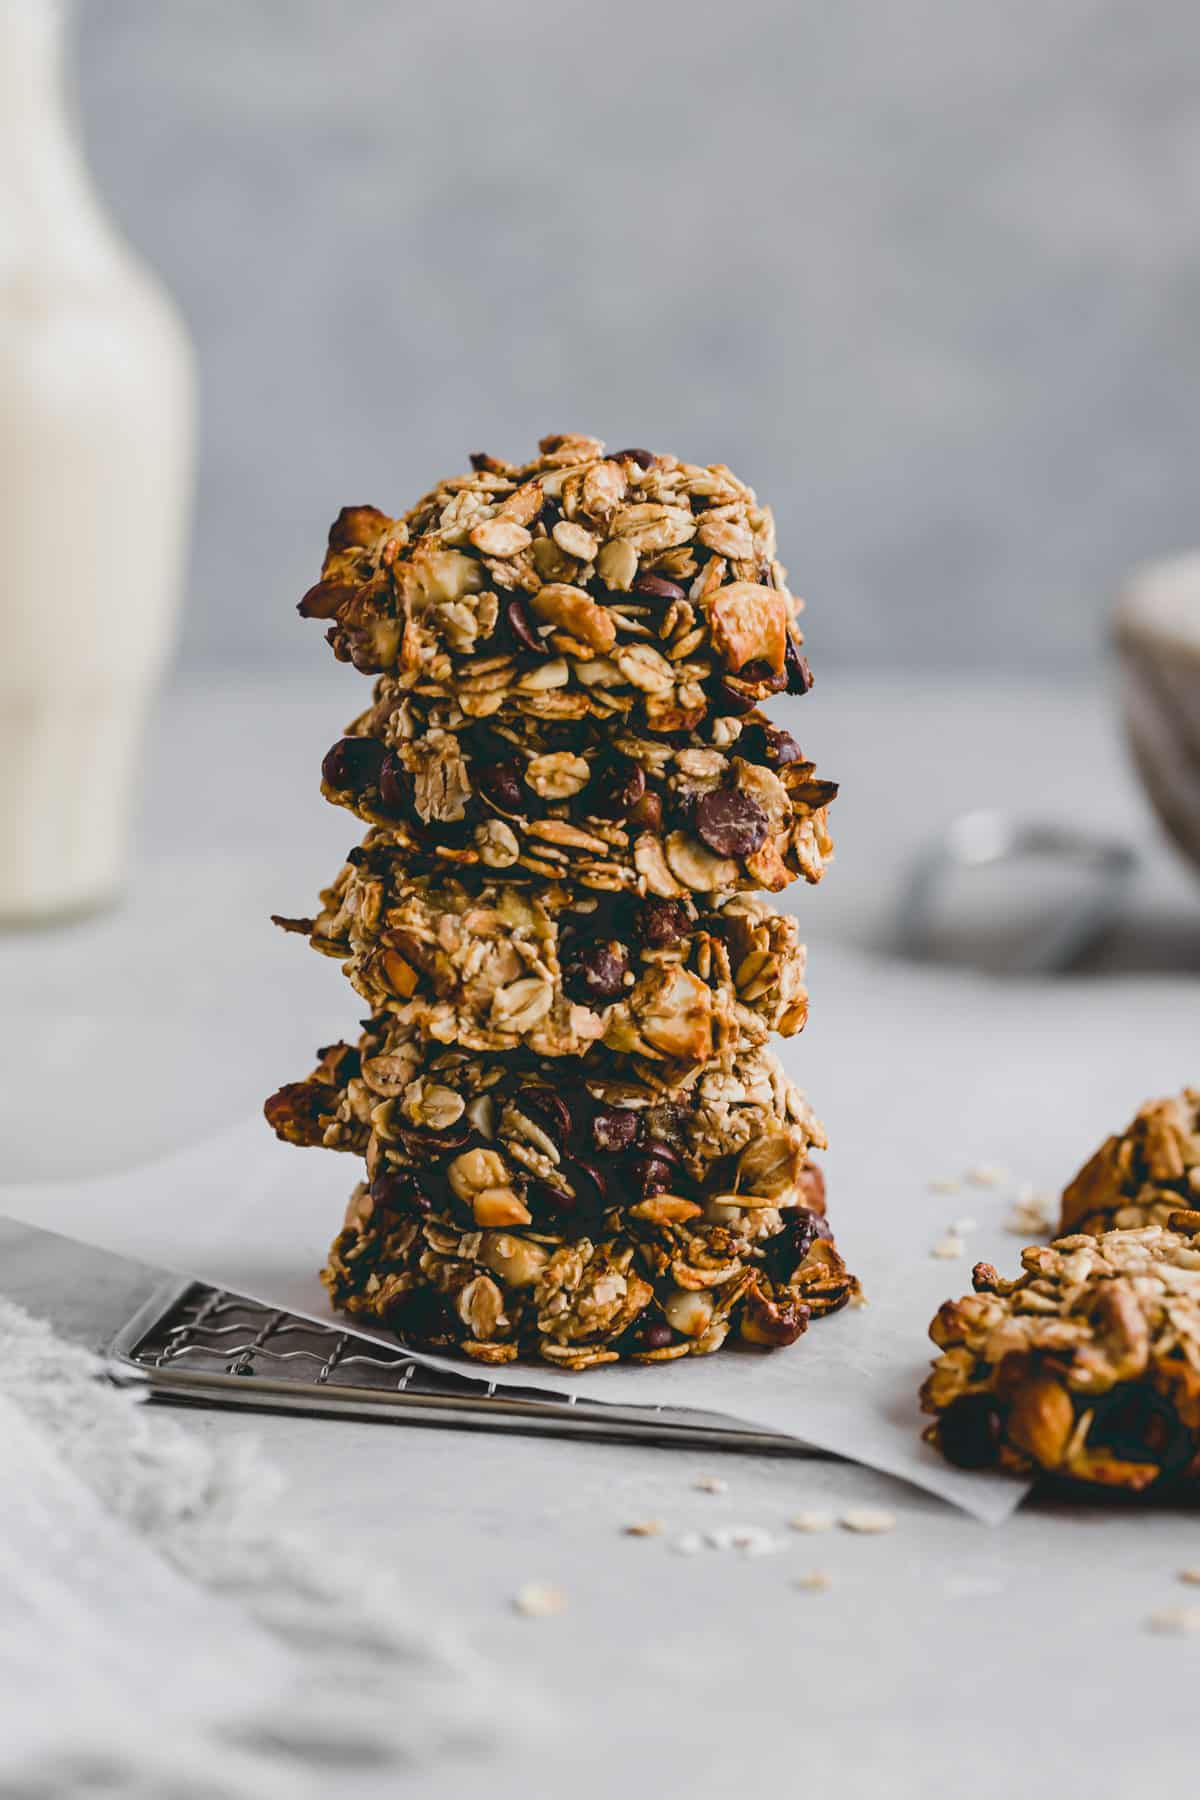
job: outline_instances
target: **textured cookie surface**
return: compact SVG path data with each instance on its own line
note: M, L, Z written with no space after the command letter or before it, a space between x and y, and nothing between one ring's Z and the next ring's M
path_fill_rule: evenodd
M725 466L700 467L640 450L606 454L598 439L564 436L542 439L537 456L522 466L478 455L470 472L444 481L404 516L394 519L372 507L345 508L332 528L320 582L301 600L301 614L327 620L334 653L364 671L391 674L403 688L434 698L451 697L472 718L504 714L545 719L636 718L653 731L690 731L709 713L745 711L756 699L785 688L804 693L811 681L794 622L798 607L777 559L772 514Z
M669 897L762 889L777 891L795 879L819 882L833 853L827 814L838 784L820 777L793 737L760 715L707 722L703 729L661 740L624 728L518 722L471 724L451 704L429 707L380 683L385 691L323 759L322 787L326 797L384 830L417 868L481 868L518 877L531 874L599 889L627 889Z
M1171 1213L1182 1208L1200 1207L1200 1088L1186 1088L1178 1095L1151 1101L1142 1106L1123 1134L1110 1136L1063 1192L1061 1231L1099 1233L1115 1228L1167 1223Z
M806 1021L805 955L793 919L776 913L754 895L735 896L722 909L702 912L688 902L570 889L560 884L462 881L408 875L404 859L384 841L374 840L352 858L330 890L316 919L279 922L307 932L314 947L340 960L355 989L373 1010L435 1042L481 1051L525 1048L542 1055L580 1057L596 1042L685 1070L763 1043L771 1030L794 1034Z
M922 1407L936 1417L926 1436L952 1461L964 1467L997 1466L1023 1472L1040 1469L1080 1482L1139 1491L1165 1480L1193 1484L1200 1475L1200 1211L1172 1213L1173 1228L1156 1225L1067 1238L1023 1251L1023 1275L1006 1282L987 1264L976 1266L973 1294L942 1306L929 1331L941 1352L922 1390Z
M356 1190L322 1276L337 1307L387 1327L416 1347L457 1349L484 1363L505 1363L522 1356L577 1370L621 1359L655 1362L718 1351L728 1338L763 1349L788 1345L800 1338L810 1321L855 1299L859 1290L835 1246L822 1210L794 1207L783 1213L725 1207L719 1220L688 1209L668 1194L653 1196L626 1209L607 1208L587 1231L569 1235L544 1227L475 1228L433 1211L417 1214L384 1176Z
M331 1045L309 1080L285 1086L267 1104L267 1116L278 1135L290 1142L345 1150L365 1156L369 1178L385 1173L402 1177L416 1212L431 1206L465 1224L518 1226L534 1221L580 1232L608 1207L627 1209L667 1192L693 1218L710 1205L768 1213L815 1204L810 1149L825 1147L824 1133L803 1096L770 1053L760 1049L738 1056L728 1068L702 1067L682 1086L663 1081L657 1066L599 1048L577 1065L521 1053L481 1056L450 1049L436 1052L383 1021L373 1019L357 1046Z

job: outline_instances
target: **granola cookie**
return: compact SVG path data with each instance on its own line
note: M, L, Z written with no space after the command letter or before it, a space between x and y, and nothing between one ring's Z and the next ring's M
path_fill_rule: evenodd
M987 1263L975 1267L973 1295L943 1305L929 1331L941 1353L921 1391L923 1409L937 1416L925 1436L951 1461L966 1468L998 1467L1024 1473L1041 1469L1075 1481L1139 1492L1161 1481L1189 1485L1200 1479L1200 1211L1176 1210L1170 1224L1067 1237L1022 1252L1023 1275L1007 1282Z
M700 467L637 449L606 454L595 438L568 435L543 438L536 457L524 465L473 455L471 472L445 480L404 516L395 519L369 506L343 508L331 530L320 581L299 602L302 616L327 620L333 653L364 672L390 674L403 689L434 699L452 697L470 717L518 716L539 719L624 719L663 732L693 730L708 714L739 713L772 691L806 692L811 682L795 620L799 608L777 558L773 518L748 487L723 466Z
M720 910L699 912L692 902L568 889L560 884L462 881L410 875L392 847L378 841L355 854L323 897L317 918L277 922L308 935L313 947L340 960L352 984L377 1015L389 1015L401 1032L481 1052L525 1048L542 1055L580 1057L595 1043L686 1069L764 1042L772 1029L791 1036L806 1022L805 955L793 918L778 914L755 895L737 895Z
M1151 1224L1164 1225L1175 1210L1200 1206L1200 1088L1186 1088L1178 1095L1144 1103L1124 1133L1109 1137L1063 1192L1060 1229L1065 1232L1098 1234L1109 1230Z
M418 1211L393 1176L357 1186L322 1277L336 1307L385 1326L414 1348L457 1350L484 1364L509 1363L523 1356L574 1371L622 1359L652 1363L716 1351L730 1337L762 1349L792 1344L812 1320L858 1297L858 1285L836 1249L816 1186L810 1195L820 1206L772 1213L771 1230L763 1229L764 1213L727 1207L719 1220L669 1194L654 1194L626 1210L609 1210L573 1234L548 1226L481 1228L435 1210Z
M819 882L832 855L827 814L838 784L819 777L793 736L755 711L744 719L707 720L703 729L658 740L624 726L530 721L474 723L451 704L431 707L381 682L373 705L326 754L322 771L322 792L381 829L414 864L430 868L482 868L513 876L532 875L603 889L631 888L665 897L720 896L736 890L779 890L797 878Z
M623 1211L668 1194L687 1218L753 1211L767 1225L792 1206L811 1207L818 1182L808 1154L826 1143L822 1127L772 1054L760 1049L737 1055L728 1066L696 1068L682 1085L665 1082L657 1066L597 1048L575 1065L521 1051L488 1056L438 1049L373 1018L357 1045L329 1046L309 1080L285 1086L266 1103L266 1116L278 1135L289 1142L345 1150L365 1157L369 1179L395 1178L418 1213L430 1207L463 1226L581 1228L614 1206Z

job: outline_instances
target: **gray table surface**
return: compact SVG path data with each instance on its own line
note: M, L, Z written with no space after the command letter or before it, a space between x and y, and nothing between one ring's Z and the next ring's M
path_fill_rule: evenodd
M1142 1796L1194 1767L1200 1638L1157 1637L1145 1628L1150 1612L1189 1601L1177 1571L1200 1562L1200 1518L1168 1509L1130 1512L1035 1501L994 1532L896 1483L848 1465L560 1442L381 1426L187 1412L184 1428L223 1440L253 1433L288 1477L282 1513L324 1541L354 1544L402 1573L415 1599L543 1698L546 1723L484 1764L422 1770L412 1785L435 1800L478 1782L495 1796L719 1793L835 1785L846 1794L916 1796L949 1782L980 1795ZM272 1084L305 1068L310 1043L347 1023L336 972L264 926L269 909L303 910L346 846L348 822L314 793L315 761L355 704L356 683L327 674L310 684L197 686L172 692L154 729L136 874L121 909L69 928L0 939L0 987L11 1045L0 1102L0 1149L7 1178L49 1176L117 1166L249 1112ZM838 865L823 889L803 897L815 1005L821 1005L820 942L836 938L884 947L906 859L919 840L963 807L994 803L1125 831L1145 849L1143 872L1104 968L1200 969L1200 891L1157 838L1128 771L1103 694L1028 685L840 681L803 702L804 743L841 779ZM84 1343L104 1345L154 1285L154 1273L0 1222L0 1289ZM795 1536L779 1557L675 1556L664 1541L625 1538L624 1523L657 1516L674 1532L723 1521L779 1527L796 1509L871 1503L891 1507L898 1525L888 1537ZM97 1060L89 1091L63 1093L54 1066L120 1016L143 1026L145 1057ZM568 1590L568 1612L540 1622L514 1616L510 1597L524 1580L546 1577ZM339 1779L338 1800L397 1791L364 1773ZM831 1577L827 1592L803 1592L795 1579L817 1568ZM697 1493L695 1478L719 1469L727 1494Z

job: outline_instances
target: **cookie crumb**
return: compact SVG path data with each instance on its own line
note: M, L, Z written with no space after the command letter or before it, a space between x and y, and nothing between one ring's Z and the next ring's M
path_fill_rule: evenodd
M940 1239L932 1246L929 1253L931 1257L946 1260L956 1259L964 1255L967 1247L963 1238L952 1231Z
M841 1515L838 1521L842 1528L858 1534L880 1534L889 1532L895 1528L897 1521L895 1515L886 1509L870 1507L856 1507L848 1510Z
M1187 1567L1179 1571L1178 1579L1186 1585L1200 1586L1200 1565Z
M719 1550L737 1549L748 1557L755 1557L774 1553L783 1548L783 1543L762 1527L750 1525L735 1525L712 1529L705 1534L705 1538L710 1547Z
M804 1574L795 1580L794 1585L799 1590L809 1592L816 1592L827 1591L831 1586L831 1580L826 1572L818 1570Z
M1155 1635L1180 1636L1200 1633L1200 1606L1165 1608L1152 1613L1146 1621L1147 1628Z
M623 1534L633 1537L642 1538L654 1537L661 1535L664 1529L663 1522L655 1518L626 1524L623 1528Z
M998 1165L978 1164L966 1171L966 1180L972 1185L982 1187L998 1187L1004 1185L1010 1178L1007 1170Z
M724 1479L713 1476L701 1476L694 1481L693 1486L696 1491L714 1495L725 1494L728 1490L728 1484Z
M787 1522L790 1529L805 1533L817 1533L832 1530L834 1521L832 1513L816 1510L803 1510L791 1516Z
M523 1616L531 1618L542 1618L558 1615L565 1611L568 1603L565 1591L552 1583L541 1581L533 1581L525 1584L518 1590L513 1602L515 1610Z

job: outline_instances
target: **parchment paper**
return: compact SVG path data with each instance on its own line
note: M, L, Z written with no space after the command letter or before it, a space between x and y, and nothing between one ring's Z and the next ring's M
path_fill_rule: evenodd
M527 1366L490 1371L503 1384L541 1387L613 1402L691 1406L764 1426L913 1482L989 1522L1000 1522L1019 1502L1027 1487L1008 1478L955 1472L921 1444L916 1393L931 1354L925 1328L941 1300L969 1289L971 1264L981 1258L1015 1271L1021 1240L1002 1229L1019 1181L1057 1189L1107 1131L1123 1124L1141 1098L1200 1079L1200 983L1145 980L1025 983L932 972L825 947L814 958L815 1013L802 1039L777 1046L789 1070L808 1091L830 1130L829 1196L839 1243L867 1289L870 1305L816 1323L792 1350L767 1356L728 1353L647 1368L615 1366L575 1376ZM334 1320L316 1276L359 1167L353 1158L278 1145L258 1118L161 1162L97 1180L28 1184L0 1189L0 1213L327 1322ZM932 1193L928 1183L981 1166L1005 1167L1013 1178L1002 1187L964 1185L958 1194ZM951 1262L930 1255L949 1225L968 1219L966 1254ZM307 1067L306 1043L281 1080ZM425 1356L427 1363L463 1372L463 1362Z

